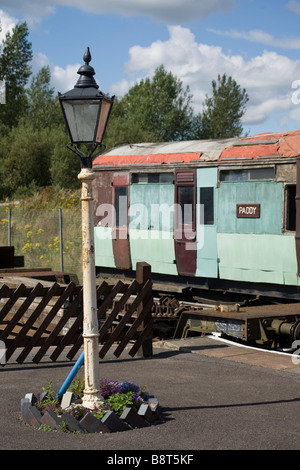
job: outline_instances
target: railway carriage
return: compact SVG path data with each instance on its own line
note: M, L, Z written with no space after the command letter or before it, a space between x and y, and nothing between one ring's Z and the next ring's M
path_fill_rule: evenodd
M247 293L295 299L299 299L300 231L300 191L297 187L300 183L300 171L297 166L300 149L300 130L294 132L262 134L249 137L221 140L185 141L165 143L144 143L121 146L97 157L93 163L95 174L94 187L95 209L94 213L96 266L98 273L124 273L128 276L132 275L138 260L150 263L154 280L194 288Z

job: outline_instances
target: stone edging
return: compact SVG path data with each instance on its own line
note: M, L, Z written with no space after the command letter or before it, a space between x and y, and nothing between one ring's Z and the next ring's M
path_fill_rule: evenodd
M138 411L129 407L125 409L120 417L116 415L113 411L107 411L103 418L100 420L94 416L91 412L86 413L84 417L80 420L75 419L71 414L64 412L59 416L51 410L47 411L42 415L38 409L33 403L33 393L28 393L21 400L21 412L23 420L28 425L39 428L43 425L47 426L54 430L61 430L60 426L64 423L67 425L70 432L93 433L107 433L124 431L136 428L141 428L149 426L160 419L160 410L158 400L154 397L149 397L147 401L141 405ZM63 396L62 401L67 399L71 402L71 396Z

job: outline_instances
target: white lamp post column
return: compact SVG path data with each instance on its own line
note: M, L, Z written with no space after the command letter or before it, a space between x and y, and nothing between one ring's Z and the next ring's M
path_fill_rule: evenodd
M98 335L99 337L98 327L96 289L95 259L94 246L93 207L92 182L95 177L93 170L89 168L83 168L78 176L82 183L81 202L82 200L82 254L83 276L83 307L84 311L83 322L84 353L85 355L84 365L85 377L85 387L83 401L83 406L90 409L94 408L95 404L101 400L101 395L99 391L99 358Z

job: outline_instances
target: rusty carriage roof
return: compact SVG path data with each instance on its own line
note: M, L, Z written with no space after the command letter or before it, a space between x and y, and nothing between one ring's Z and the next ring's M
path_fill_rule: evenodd
M271 160L274 158L296 158L300 153L300 130L278 133L265 133L239 138L212 140L200 140L156 143L141 143L118 146L95 158L93 165L95 169L111 167L128 167L134 165L141 165L180 164L189 163L197 164L213 162L220 163L246 161Z

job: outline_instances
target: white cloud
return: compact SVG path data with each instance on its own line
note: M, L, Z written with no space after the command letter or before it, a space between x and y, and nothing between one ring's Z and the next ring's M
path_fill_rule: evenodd
M51 82L50 86L55 88L56 92L58 91L62 93L68 91L74 87L78 78L77 72L81 65L78 63L74 64L70 64L63 68L53 64L47 57L44 53L38 53L34 54L32 64L32 72L34 76L43 66L49 66L51 74Z
M246 61L242 56L226 54L221 47L212 46L196 42L194 34L189 29L178 26L169 26L169 39L165 41L155 41L147 47L137 46L132 47L129 51L130 58L126 66L129 75L137 80L142 77L151 76L156 68L162 64L176 76L181 79L184 85L189 85L194 98L195 112L201 111L206 94L211 95L211 82L224 73L234 78L241 87L246 89L250 99L247 105L247 111L243 120L244 124L251 125L262 123L271 115L275 113L281 113L281 123L284 114L285 119L299 117L300 113L296 111L291 99L293 81L300 79L300 60L293 60L275 52L265 51L260 55Z
M5 11L13 15L17 13L18 16L22 16L21 21L26 21L30 27L34 27L36 23L38 23L45 17L55 12L55 7L53 6L53 2L50 2L42 0L1 0L1 7L5 9Z
M62 93L63 93L68 91L73 88L76 83L78 78L77 72L81 65L82 64L76 63L78 64L67 65L64 69L58 66L54 66L51 71L52 81L54 88Z
M262 44L273 47L284 49L300 49L300 38L295 38L285 37L280 39L276 38L270 34L261 30L240 31L236 30L224 31L209 29L210 32L223 36L229 37L235 39L243 39L248 41Z
M135 84L134 81L132 81L126 80L125 78L120 81L109 86L109 94L111 95L122 96L127 93L130 88Z
M0 42L2 42L3 38L4 40L7 33L7 32L11 32L14 27L18 22L18 19L11 16L6 13L2 10L0 10L0 24L1 28L0 37Z
M300 14L300 2L295 0L291 0L286 4L286 8L292 12L293 13Z
M54 5L69 6L77 8L83 11L90 12L95 14L112 13L121 14L126 16L139 15L146 15L161 21L172 22L179 22L193 20L200 17L205 17L218 11L226 12L235 6L235 0L210 0L208 1L198 0L109 0L79 0L2 0L3 5L11 11L18 10L29 12L31 17L36 21L39 16L45 16L53 11Z

